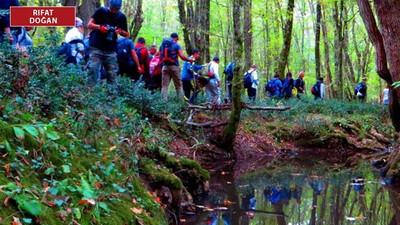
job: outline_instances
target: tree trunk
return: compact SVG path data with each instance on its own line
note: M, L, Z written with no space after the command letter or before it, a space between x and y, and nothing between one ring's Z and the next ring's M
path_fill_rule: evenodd
M326 82L326 88L327 96L328 98L332 98L335 96L334 93L334 87L332 83L332 75L330 65L330 56L329 43L326 24L326 19L323 12L324 12L325 8L323 11L321 8L321 14L323 18L323 22L321 23L323 36L324 42L324 54L326 73L326 79L325 84Z
M78 17L82 19L85 24L87 24L94 13L99 6L100 8L100 0L93 0L91 1L82 1L82 3L78 8L77 13ZM85 26L85 34L87 31L87 26Z
M133 18L128 28L128 30L130 34L130 39L135 40L136 39L142 26L144 19L142 15L143 15L142 7L143 3L143 0L139 0L135 1L134 0L130 0L129 4L125 4L126 8L125 9L127 18Z
M315 34L315 64L316 74L316 78L317 80L320 76L321 78L320 69L321 62L320 57L320 37L321 19L321 9L320 0L317 0L316 15Z
M335 75L337 82L336 82L338 89L337 88L338 93L338 97L342 100L344 92L343 85L343 18L344 4L343 0L339 0L340 2L340 6L338 6L338 0L335 0L334 5L334 15L333 15L335 23Z
M183 27L184 39L187 54L192 54L193 47L197 47L200 51L199 63L210 62L210 54L209 50L210 44L209 32L210 28L210 0L178 0L178 5L179 15L180 21Z
M244 50L245 50L245 64L244 68L247 69L252 65L252 15L251 17L252 9L251 11L252 4L252 0L245 0L244 3L244 26L243 30L244 36L244 46L246 46Z
M287 18L286 23L284 30L284 36L283 47L281 52L280 55L277 70L278 74L282 77L284 77L285 68L288 63L288 58L290 51L292 35L293 21L294 0L288 0L287 14Z
M61 6L77 6L78 2L78 0L62 0L61 4L63 5Z
M242 86L242 76L239 75L243 74L243 63L242 59L243 49L243 33L241 27L242 26L241 15L243 4L243 0L234 0L233 5L233 17L234 39L234 44L233 42L234 50L234 60L235 64L233 80L232 88L233 96L233 109L230 115L228 123L223 132L222 141L221 139L220 145L229 151L229 152L234 153L233 145L235 140L236 134L240 121L242 106L241 100Z

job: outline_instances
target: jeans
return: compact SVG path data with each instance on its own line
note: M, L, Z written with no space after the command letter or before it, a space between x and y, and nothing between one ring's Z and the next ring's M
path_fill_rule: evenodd
M207 101L209 102L216 103L220 104L221 103L220 96L220 89L218 86L218 80L214 78L212 79L210 79L209 83L205 86L205 90L207 94Z

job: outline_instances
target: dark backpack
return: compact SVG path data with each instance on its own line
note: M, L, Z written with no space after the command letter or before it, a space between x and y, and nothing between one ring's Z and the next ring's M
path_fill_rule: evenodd
M75 64L77 63L76 58L76 57L79 52L77 50L77 54L76 55L72 55L72 44L75 44L80 43L84 44L83 40L77 39L75 40L73 40L68 43L64 42L62 44L59 48L57 52L57 56L63 56L65 59L66 64L72 63Z
M228 81L232 81L234 72L234 67L235 63L234 62L230 62L226 67L224 71L224 74L226 74L226 80Z
M129 39L123 38L125 39L118 39L118 44L117 57L118 63L120 66L129 67L136 65L132 58L131 52L131 48L129 44Z
M166 65L175 65L178 55L176 54L178 53L174 46L175 44L172 38L164 38L160 47L161 54L160 58L162 62Z
M363 83L359 83L355 88L354 91L354 93L356 96L359 91L361 94L361 90L362 91L364 87Z
M276 87L277 87L276 83L276 79L271 79L265 86L265 90L271 94L274 94L276 91Z
M253 83L252 73L253 71L252 72L248 72L244 75L243 80L244 88L251 88L251 87Z
M313 85L311 89L311 93L315 96L320 96L320 87L321 83L319 82L317 82L317 83Z
M142 59L141 58L141 52L140 51L145 47L138 47L140 48L135 48L136 53L138 58L139 64L142 65L143 63Z

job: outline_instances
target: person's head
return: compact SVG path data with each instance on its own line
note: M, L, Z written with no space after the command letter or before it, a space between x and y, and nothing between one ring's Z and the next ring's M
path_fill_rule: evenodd
M175 41L173 42L177 42L179 39L179 37L177 33L173 33L169 36Z
M199 49L195 48L192 50L192 56L194 59L198 59L200 56L200 54Z
M84 31L84 24L82 20L80 18L76 17L75 20L75 28L76 26L79 30L79 31L83 33Z
M365 77L364 76L362 80L365 84L367 82L367 78Z
M323 77L319 77L318 80L322 82L323 82Z
M214 57L213 60L214 62L219 63L219 58L218 57Z
M150 46L149 50L150 54L155 55L157 51L157 46L155 45L151 45L153 46Z
M257 70L257 66L256 65L252 65L250 68L251 69L255 70L253 71Z
M279 78L280 77L278 72L276 71L275 70L274 78Z
M292 78L292 74L289 70L286 75L287 78Z
M388 83L386 83L386 87L385 85L386 89L390 89L388 88L390 87Z
M144 45L145 45L146 42L144 38L143 37L139 37L137 40L137 43Z
M122 5L122 0L110 0L109 5L109 11L113 13L118 13L118 12L120 9Z
M304 78L304 72L300 72L299 75L300 78Z

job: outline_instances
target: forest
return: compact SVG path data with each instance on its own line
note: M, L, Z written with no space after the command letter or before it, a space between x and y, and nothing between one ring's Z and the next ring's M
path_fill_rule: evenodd
M88 64L66 64L64 58L56 56L70 27L36 27L28 32L34 43L32 48L18 48L4 41L0 46L0 224L24 225L29 224L89 224L192 225L215 224L235 225L268 224L288 225L293 224L400 224L400 194L397 187L400 181L400 150L398 140L400 128L400 44L398 40L400 33L400 2L393 0L282 0L123 0L120 11L126 15L129 37L135 44L142 36L146 41L146 47L162 45L163 39L176 32L184 55L191 56L198 48L199 54L196 64L205 65L219 57L220 99L227 99L228 84L232 84L232 99L221 104L207 103L205 91L200 91L196 104L189 104L169 86L169 99L164 101L162 92L148 89L143 81L136 82L125 76L117 76L114 83L99 82L95 85L89 85ZM82 19L85 36L93 14L102 6L108 7L110 0L19 0L20 6L76 6L76 16ZM282 80L289 71L295 80L304 73L305 91L300 97L272 98L264 88L277 73ZM256 99L250 101L245 90L243 76L254 64L257 68L258 82ZM324 97L318 100L312 92L319 78L323 78ZM367 86L365 101L359 101L357 86L365 81ZM231 62L235 62L232 81L228 81L224 69ZM388 89L387 103L383 104L383 92Z

